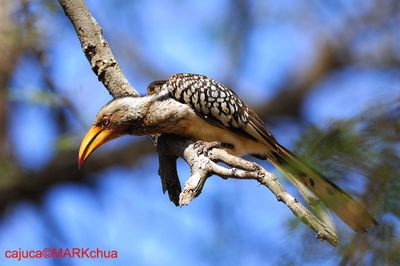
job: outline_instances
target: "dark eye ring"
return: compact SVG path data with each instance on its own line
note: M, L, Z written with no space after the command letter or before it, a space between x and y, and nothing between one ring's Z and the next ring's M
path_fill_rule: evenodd
M102 120L102 124L105 126L109 126L110 124L110 117L108 115L104 115Z

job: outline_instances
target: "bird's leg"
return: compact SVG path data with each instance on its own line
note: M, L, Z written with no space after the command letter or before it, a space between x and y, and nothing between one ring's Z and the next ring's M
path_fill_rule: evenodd
M202 155L208 156L208 152L215 148L232 149L234 149L234 147L232 144L214 141L215 142L210 142L198 141L194 144L194 148L197 149L197 154L199 155L204 154Z

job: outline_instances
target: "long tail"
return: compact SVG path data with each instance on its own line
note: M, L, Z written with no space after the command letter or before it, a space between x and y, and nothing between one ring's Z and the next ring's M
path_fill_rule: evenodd
M319 206L315 200L315 195L322 201L324 205L336 213L337 216L354 230L357 232L365 232L371 227L377 224L376 220L358 203L349 195L332 182L319 173L315 170L308 166L288 150L279 144L278 145L279 152L275 152L268 156L274 165L279 169L284 172L300 191L310 205ZM320 217L325 221L329 221L330 219L326 217Z

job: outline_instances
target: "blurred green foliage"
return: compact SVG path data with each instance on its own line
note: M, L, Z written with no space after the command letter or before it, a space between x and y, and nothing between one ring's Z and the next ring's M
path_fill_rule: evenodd
M310 126L297 140L296 149L301 157L320 170L346 190L357 197L366 205L373 216L377 219L379 224L369 232L361 235L351 232L342 223L339 229L341 242L338 248L333 251L340 257L342 265L396 265L400 260L400 224L399 220L400 208L400 98L384 105L370 106L360 115L348 120L335 121L325 128ZM304 250L305 258L312 259L326 255L321 249L321 245L317 242L308 242L309 247ZM298 220L292 220L289 224L289 228L292 232L296 228L301 231ZM306 232L301 232L305 240L311 236L306 228ZM294 262L288 257L285 262Z

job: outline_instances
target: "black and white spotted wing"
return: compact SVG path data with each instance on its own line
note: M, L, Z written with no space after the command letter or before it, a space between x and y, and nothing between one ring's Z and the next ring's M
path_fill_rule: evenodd
M232 90L220 83L203 75L193 74L175 74L169 78L163 87L167 89L172 97L181 102L190 105L198 114L207 120L212 119L218 121L221 125L244 135L251 139L260 141L260 137L275 147L276 141L264 124L254 111L243 102Z

